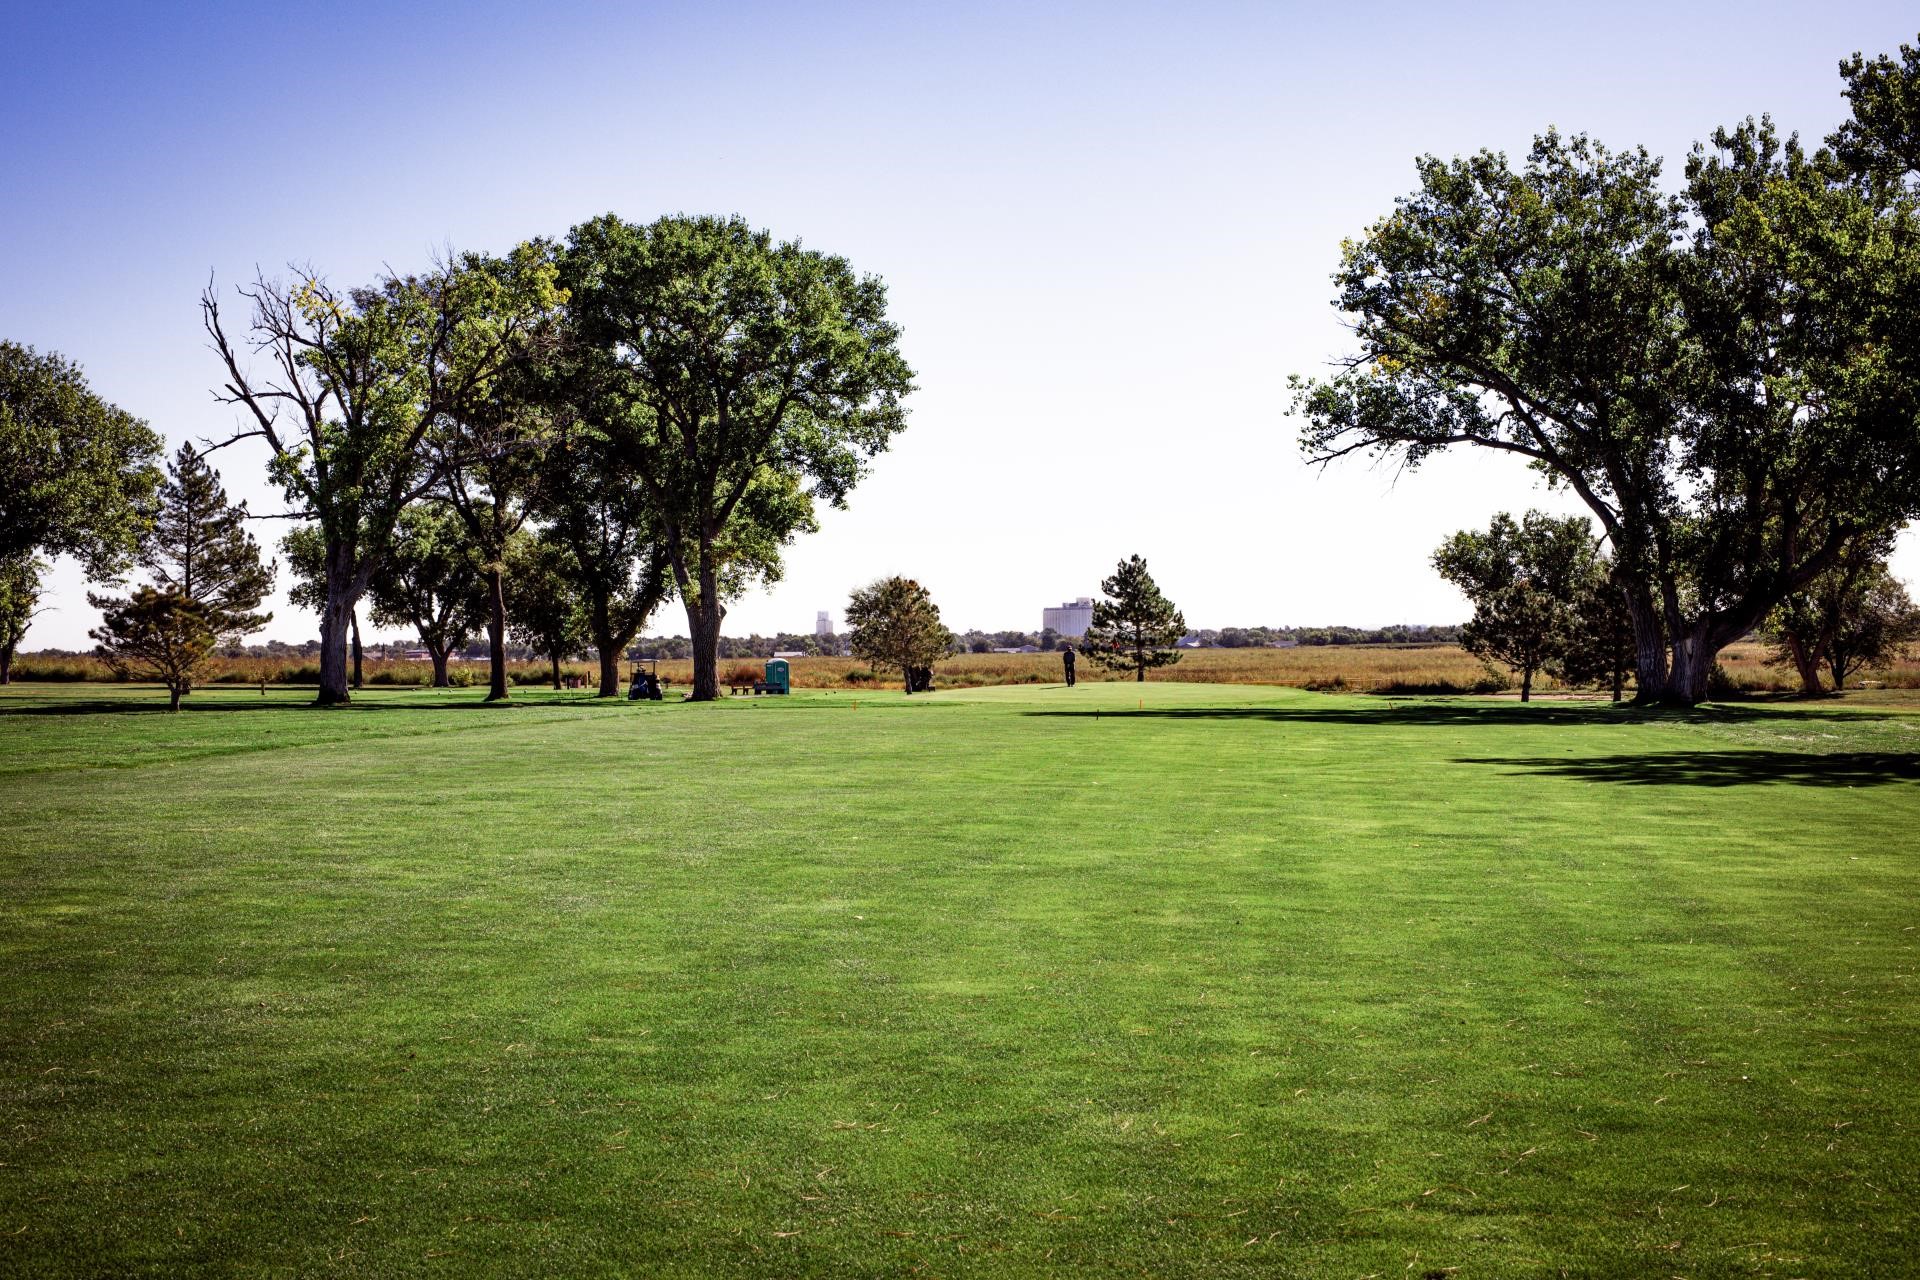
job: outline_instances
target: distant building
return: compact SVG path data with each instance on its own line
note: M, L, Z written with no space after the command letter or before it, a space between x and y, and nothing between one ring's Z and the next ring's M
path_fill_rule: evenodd
M815 633L816 637L823 638L834 634L833 625L830 613L826 611L819 611L816 618Z
M1080 597L1075 601L1052 607L1043 608L1043 629L1052 629L1064 638L1080 638L1091 627L1093 602L1091 597Z
M796 650L779 650L772 654L772 658L783 659L797 659L807 656L804 651Z

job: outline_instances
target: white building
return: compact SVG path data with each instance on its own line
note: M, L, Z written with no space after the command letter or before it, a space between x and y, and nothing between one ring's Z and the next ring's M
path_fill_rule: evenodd
M1043 607L1043 629L1052 629L1065 638L1077 638L1083 635L1091 625L1093 601L1091 597L1080 597L1075 601L1052 607Z
M833 625L830 613L826 611L819 611L816 618L815 633L817 637L823 638L833 635Z

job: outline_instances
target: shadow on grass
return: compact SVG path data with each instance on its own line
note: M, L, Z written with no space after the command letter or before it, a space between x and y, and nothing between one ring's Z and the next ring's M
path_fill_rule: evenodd
M1591 703L1506 703L1450 702L1436 701L1382 701L1357 705L1331 702L1325 706L1285 706L1073 709L1055 708L1025 711L1028 716L1126 719L1259 721L1357 726L1508 726L1709 723L1834 720L1863 721L1895 718L1899 713L1812 706L1806 703L1781 705L1710 704L1690 709L1639 708L1629 704Z
M604 707L624 704L624 699L582 698L575 700L512 699L502 702L487 702L480 698L422 700L386 698L362 700L324 707L310 700L273 700L210 699L197 702L190 697L183 702L180 714L191 715L275 711L310 711L348 714L400 711L505 710L562 707ZM0 716L172 715L163 693L152 698L80 699L28 705L0 702Z
M1510 774L1539 774L1589 782L1636 786L1667 785L1722 787L1773 784L1826 787L1862 787L1920 780L1920 755L1909 753L1814 753L1767 751L1720 750L1710 751L1614 755L1573 759L1562 757L1499 757L1454 759L1453 763L1505 768Z

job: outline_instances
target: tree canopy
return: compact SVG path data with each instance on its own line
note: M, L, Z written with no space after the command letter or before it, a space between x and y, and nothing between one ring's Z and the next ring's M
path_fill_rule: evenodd
M38 609L44 562L29 553L0 557L0 684L10 683L13 659Z
M875 666L891 666L901 672L909 695L916 690L915 671L930 668L949 648L952 638L927 590L915 580L896 576L875 581L851 594L845 616L852 653Z
M97 654L122 678L159 681L168 689L171 710L177 712L181 700L213 654L219 638L211 608L176 588L160 589L141 584L126 598L89 595L89 600L102 614L101 624L89 633L98 643Z
M1830 672L1835 693L1844 690L1848 676L1862 669L1878 666L1900 655L1920 634L1920 617L1901 583L1893 576L1885 558L1892 541L1890 537L1862 545L1776 606L1763 633L1770 645L1772 662L1797 671L1803 694L1816 695L1823 693L1822 672Z
M368 584L372 620L378 625L412 627L431 661L433 687L447 687L449 655L464 648L475 631L484 625L489 605L485 581L470 546L464 522L443 504L416 502L401 512L387 557Z
M670 216L642 226L608 215L574 227L560 261L571 326L586 358L573 391L582 412L614 439L653 503L694 643L694 699L714 698L728 546L776 550L810 522L813 501L841 506L871 459L906 425L902 400L912 389L912 373L898 349L899 330L886 314L886 288L876 277L856 275L845 259L775 240L738 218Z
M1908 337L1920 323L1920 239L1909 203L1873 198L1826 152L1809 155L1763 120L1720 131L1691 155L1682 193L1664 191L1658 162L1641 150L1614 152L1587 138L1544 133L1517 172L1499 153L1418 161L1419 188L1343 250L1336 305L1352 319L1358 349L1332 378L1294 381L1304 452L1319 463L1358 453L1395 457L1411 467L1456 444L1516 455L1583 501L1603 528L1633 626L1641 698L1698 702L1719 648L1755 627L1781 597L1824 570L1854 541L1920 513L1920 349Z
M507 609L514 638L549 660L553 688L561 687L560 664L567 655L581 647L588 635L575 570L565 542L551 535L522 533L508 545Z
M1481 659L1502 662L1521 675L1521 701L1530 700L1534 676L1567 651L1579 623L1578 609L1581 592L1594 577L1596 554L1590 523L1583 517L1556 518L1531 510L1518 522L1505 512L1495 516L1486 532L1465 530L1453 534L1433 555L1435 571L1462 591L1474 605L1473 618L1460 630L1460 646Z
M256 375L227 331L212 287L202 297L203 320L227 377L216 398L243 407L250 423L224 443L259 438L270 450L269 474L286 495L292 514L315 525L323 548L320 703L347 701L346 643L355 606L387 552L400 512L439 481L426 438L457 406L481 403L504 374L522 338L558 301L552 264L538 245L523 245L505 260L465 254L422 276L387 276L370 287L341 290L306 272L289 285L262 279L239 292L251 304L250 345L269 367Z
M89 387L79 367L56 353L40 355L33 348L0 340L0 561L34 554L75 556L94 578L110 579L126 569L148 520L147 506L159 479L160 439L143 421L98 397Z
M599 660L599 697L615 697L620 693L618 665L622 655L673 589L666 544L648 493L603 432L567 412L566 404L556 407L564 415L544 454L545 477L541 486L540 514L546 521L545 535L560 541L569 553L564 562L580 593L584 623Z
M1911 183L1920 176L1920 47L1901 44L1898 57L1884 54L1870 59L1857 52L1839 64L1852 117L1829 140L1842 162L1858 175L1894 184Z

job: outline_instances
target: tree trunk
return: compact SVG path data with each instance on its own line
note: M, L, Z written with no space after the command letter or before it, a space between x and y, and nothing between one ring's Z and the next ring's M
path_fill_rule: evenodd
M1636 587L1625 592L1633 640L1637 692L1635 702L1640 703L1655 703L1667 700L1669 675L1664 629L1650 592L1643 587Z
M16 645L10 641L0 646L0 685L11 684L11 669L15 653Z
M1825 692L1821 681L1820 666L1821 655L1808 650L1798 637L1789 634L1784 637L1789 655L1801 681L1801 691L1804 696L1819 696Z
M320 686L315 704L323 706L347 704L350 700L348 661L348 618L357 603L348 552L341 546L328 546L327 551L325 602L321 614Z
M363 688L363 650L356 605L350 612L351 626L351 687L356 690Z
M1136 681L1139 683L1144 683L1144 675L1146 667L1143 663L1136 666Z
M1530 702L1531 694L1531 687L1534 671L1531 666L1524 666L1522 670L1522 679L1520 695L1520 700L1524 703Z
M432 688L445 688L450 687L448 668L450 647L435 645L431 643L427 645L433 669Z
M1671 651L1670 675L1665 701L1690 706L1706 701L1708 684L1718 648L1709 643L1707 622L1695 621L1683 630L1678 629Z
M552 688L557 691L561 689L561 660L559 650L554 650L551 655L551 668Z
M168 688L170 699L170 711L175 713L179 711L183 691L180 681L169 681Z
M504 598L504 574L500 565L496 563L489 566L487 573L489 612L487 627L489 635L490 673L489 691L486 701L507 700L509 696L505 648L506 620Z
M617 697L619 693L619 662L624 644L617 642L612 632L609 601L606 593L596 588L589 588L589 625L599 664L599 683L597 696L603 698Z
M716 567L712 564L710 551L703 549L699 571L698 600L688 600L686 605L693 650L693 680L690 701L716 700L718 684L718 644L724 611L720 605Z
M1624 667L1617 659L1612 672L1611 690L1613 702L1617 704L1623 701L1624 683Z

